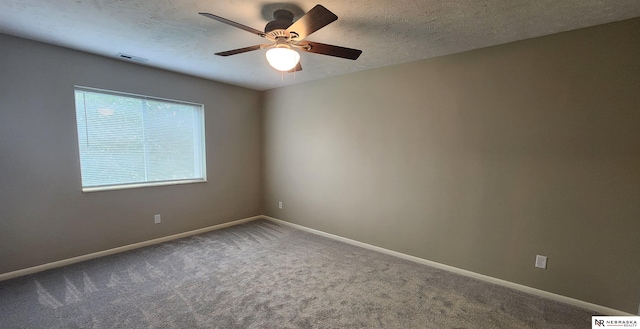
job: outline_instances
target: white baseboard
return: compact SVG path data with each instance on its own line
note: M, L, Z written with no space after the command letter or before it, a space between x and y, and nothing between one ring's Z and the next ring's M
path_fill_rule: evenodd
M591 303L557 294L534 288L470 271L439 263L387 249L379 247L358 241L295 224L271 217L267 216L262 217L266 219L284 225L325 237L386 254L421 264L444 270L483 281L495 284L534 295L556 301L579 307L605 315L624 316L633 316L633 314Z
M168 236L145 241L88 254L62 260L27 268L6 273L0 274L0 281L6 280L39 272L76 263L113 254L140 248L169 241L203 233L228 227L237 225L263 218L263 216L256 216L242 219L220 224Z

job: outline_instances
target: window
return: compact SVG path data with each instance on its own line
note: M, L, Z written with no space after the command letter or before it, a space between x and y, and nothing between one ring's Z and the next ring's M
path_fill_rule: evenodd
M79 150L83 191L90 191L160 185L179 184L206 181L204 119L204 105L108 91L75 86L75 100Z

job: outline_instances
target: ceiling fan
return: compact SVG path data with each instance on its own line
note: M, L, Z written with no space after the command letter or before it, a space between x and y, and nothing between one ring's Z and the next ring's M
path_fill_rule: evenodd
M266 55L269 64L277 70L285 72L294 72L302 70L300 63L300 55L294 50L297 49L306 52L354 60L358 58L362 52L361 50L303 40L308 36L336 20L337 16L323 6L318 4L299 19L293 23L294 14L290 10L279 9L274 12L274 20L266 24L264 32L224 18L208 13L201 12L200 15L216 20L241 29L267 39L271 43L256 45L222 52L214 53L220 56L229 56L262 49L268 49Z

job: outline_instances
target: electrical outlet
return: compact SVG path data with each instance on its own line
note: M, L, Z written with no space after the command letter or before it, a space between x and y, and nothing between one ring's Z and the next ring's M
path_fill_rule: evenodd
M538 255L536 256L535 267L538 268L546 269L547 265L547 258L546 256Z
M154 223L157 224L161 223L161 216L160 214L156 214L155 216L154 214Z
M283 209L283 202L281 201L280 200L278 204L279 208L279 209Z

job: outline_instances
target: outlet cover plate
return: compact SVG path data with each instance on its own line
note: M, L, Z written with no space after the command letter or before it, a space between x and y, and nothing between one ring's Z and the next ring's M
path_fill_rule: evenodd
M546 269L547 265L547 258L546 256L538 255L536 256L535 267L538 268Z

